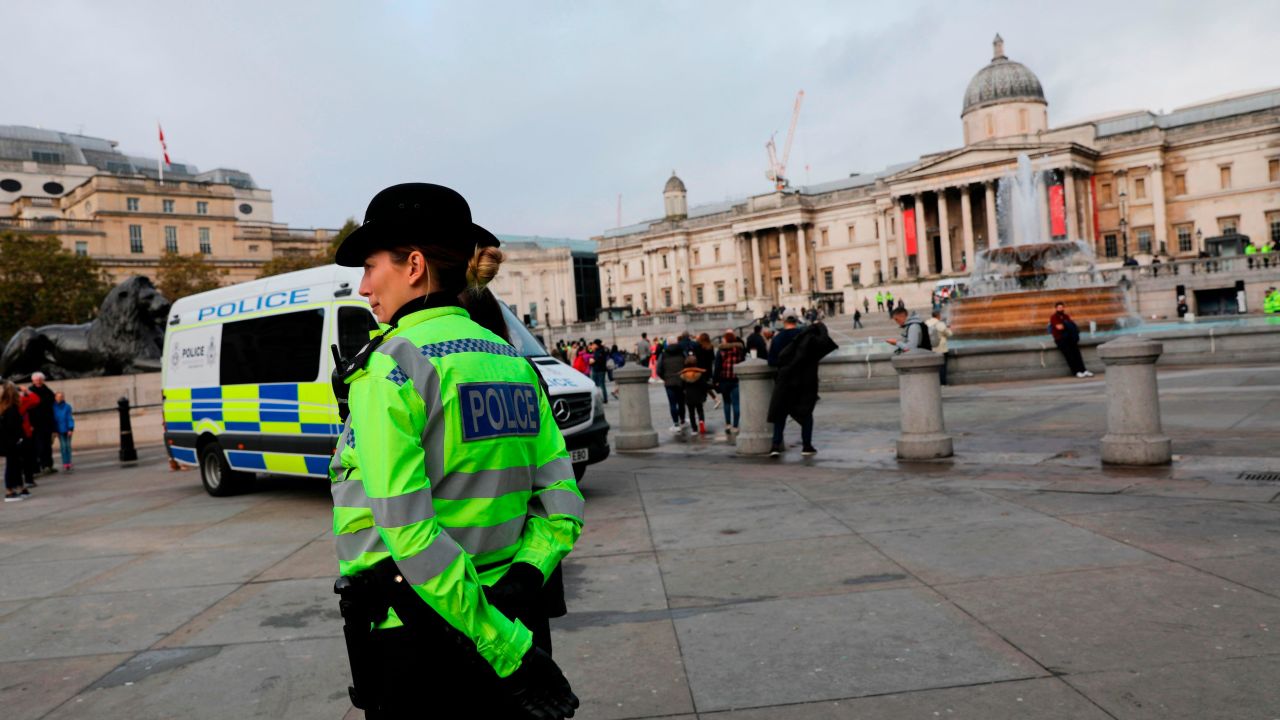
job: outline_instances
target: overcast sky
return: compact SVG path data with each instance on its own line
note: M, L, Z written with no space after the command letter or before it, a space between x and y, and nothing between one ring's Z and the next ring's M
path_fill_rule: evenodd
M765 143L775 130L782 145L797 89L806 93L790 165L795 183L829 181L961 145L961 101L969 78L990 60L992 35L1003 34L1007 55L1037 72L1047 94L1051 126L1120 109L1169 109L1230 92L1280 84L1275 37L1280 11L1277 0L1249 2L910 2L479 2L136 2L6 2L0 8L8 61L0 124L33 125L115 139L126 153L156 155L156 120L163 122L172 158L206 169L222 166L245 170L274 194L276 220L300 227L335 227L350 215L359 219L371 195L388 184L416 180L446 183L466 195L478 222L500 233L588 238L615 225L619 193L624 225L661 215L661 189L673 168L687 183L691 206L769 191Z

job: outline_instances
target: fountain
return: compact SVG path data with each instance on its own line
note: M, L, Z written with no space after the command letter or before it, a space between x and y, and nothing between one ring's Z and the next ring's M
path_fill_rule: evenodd
M1018 155L1016 173L1001 179L997 196L997 219L1000 235L998 245L977 252L967 295L949 302L949 324L959 337L1008 337L1043 334L1056 303L1062 302L1080 327L1088 327L1092 321L1100 329L1116 328L1128 315L1123 289L1103 282L1095 267L1093 249L1080 240L1042 241L1044 184L1040 173L1033 173L1027 154Z

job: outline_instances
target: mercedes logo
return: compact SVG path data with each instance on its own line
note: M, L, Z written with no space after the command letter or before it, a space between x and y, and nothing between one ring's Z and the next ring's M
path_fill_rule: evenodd
M558 422L565 422L571 417L571 410L568 402L565 399L561 398L555 400L552 405L553 415Z

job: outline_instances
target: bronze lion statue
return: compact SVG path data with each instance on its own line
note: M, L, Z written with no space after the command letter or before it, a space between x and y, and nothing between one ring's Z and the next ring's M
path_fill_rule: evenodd
M132 276L113 288L102 302L96 318L88 323L76 325L49 325L37 328L23 327L9 340L0 356L0 376L22 382L38 369L51 379L61 379L160 371L165 322L171 303L158 291L147 277Z

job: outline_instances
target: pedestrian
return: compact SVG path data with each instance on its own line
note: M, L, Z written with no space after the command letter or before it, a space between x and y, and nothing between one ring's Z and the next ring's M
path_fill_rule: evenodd
M899 354L919 350L931 351L932 347L931 339L927 328L915 312L908 313L904 306L895 307L891 316L901 329L901 337L897 339L893 338L886 339L887 343L895 346L895 354Z
M868 297L864 295L863 302L863 309L864 313L869 315L870 311L870 301Z
M885 291L885 303L886 311L891 313L894 308L894 299L891 291Z
M820 360L837 348L824 323L814 323L801 330L796 330L793 322L792 329L797 331L781 346L775 361L771 353L771 362L778 370L766 420L773 424L773 438L770 457L778 457L785 451L784 434L786 419L790 417L800 424L803 456L813 456L817 451L812 442L814 420L813 411L818 399L818 365ZM785 330L775 338L775 344L789 331Z
M607 405L609 394L607 385L608 373L609 352L598 338L588 345L588 357L587 361L590 368L590 376L594 384L600 389L603 403Z
M54 412L56 431L58 435L61 458L64 471L72 471L72 449L71 438L75 428L73 409L71 405L65 401L65 395L61 392L55 393Z
M854 329L859 329L864 328L861 321L862 317L862 314L860 310L856 309L853 317L854 323Z
M732 330L727 330L724 334L715 358L712 382L723 400L723 408L725 420L725 432L728 437L738 432L740 417L739 379L736 375L736 365L746 358L746 349Z
M929 319L925 321L926 328L928 332L930 343L934 352L943 355L943 362L939 370L941 386L947 385L947 365L945 356L947 351L947 339L952 336L953 332L941 318L941 310L934 310Z
M664 384L669 404L669 409L672 420L670 431L674 434L680 434L683 430L685 411L685 404L683 388L680 375L684 368L684 360L685 356L680 347L679 340L673 338L666 346L662 354L659 366L659 374Z
M783 330L779 331L771 340L769 346L768 361L771 366L778 366L778 357L788 344L801 332L798 326L798 319L793 315L784 317Z
M31 390L41 401L34 409L31 416L34 450L38 463L38 473L45 474L57 472L52 459L52 438L56 431L53 409L55 398L54 391L47 385L44 373L37 371L31 375Z
M0 388L0 450L5 460L5 469L4 473L5 489L4 503L19 501L30 495L24 482L26 461L24 443L26 442L20 406L20 394L17 387L11 382L4 380Z
M1071 371L1078 378L1092 377L1093 373L1088 371L1083 361L1079 346L1079 328L1066 312L1064 303L1055 303L1055 311L1051 316L1049 322L1049 328L1055 343L1063 355Z
M348 409L331 466L334 528L341 576L337 584L356 689L352 699L372 717L537 717L558 720L571 715L579 703L551 655L549 617L563 614L562 562L581 533L584 504L567 450L536 371L508 342L496 299L486 287L504 259L495 236L471 221L470 209L461 195L443 186L414 183L389 187L374 197L360 226L337 248L335 260L341 266L365 268L359 291L384 329L354 359L334 369L334 387Z
M754 353L756 358L761 359L766 359L768 355L768 344L762 332L763 328L758 324L754 326L753 331L746 339L746 349L748 353Z
M1189 307L1186 300L1186 296L1180 294L1177 299L1177 304L1176 308L1177 316L1180 319L1184 318L1189 312Z
M572 364L573 368L581 373L590 377L589 353L585 347L579 343L575 343L571 351L574 357Z
M28 387L20 391L19 408L21 416L23 437L22 452L22 470L26 487L37 487L34 478L39 472L38 457L34 439L35 435L34 424L32 416L40 403L39 397Z
M693 354L697 359L697 366L703 369L707 388L707 393L715 402L714 407L718 409L721 405L721 401L711 384L714 372L715 349L708 333L700 333L696 340L696 346Z
M875 296L876 300L877 311L884 312L884 291L878 291Z
M706 371L698 365L698 358L694 355L684 356L684 366L679 375L681 381L691 432L696 428L700 435L706 435L705 415L703 407L707 397L708 379Z
M646 333L642 333L641 338L636 344L636 352L637 360L640 365L648 365L651 354L651 346Z

